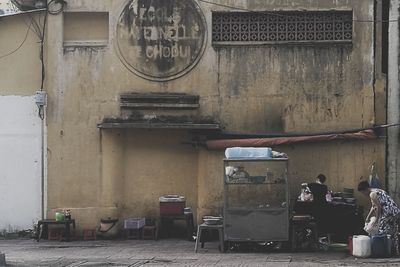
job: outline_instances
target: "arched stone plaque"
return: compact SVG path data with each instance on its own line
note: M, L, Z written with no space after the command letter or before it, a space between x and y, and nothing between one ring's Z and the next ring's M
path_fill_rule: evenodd
M207 30L205 20L202 12L196 2L192 0L129 0L124 7L118 21L117 28L116 42L118 55L125 66L133 72L142 77L150 80L159 81L165 81L174 79L180 77L190 71L199 61L204 51L206 44L206 35Z

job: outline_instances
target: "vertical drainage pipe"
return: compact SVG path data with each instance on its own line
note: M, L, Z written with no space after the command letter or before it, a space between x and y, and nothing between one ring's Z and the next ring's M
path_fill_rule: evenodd
M44 217L45 199L44 194L45 196L45 185L44 181L45 177L45 173L44 171L45 165L44 161L45 157L44 155L45 151L44 135L45 135L44 131L44 127L45 121L44 117L45 115L44 108L43 106L39 108L39 112L43 112L41 117L41 218L43 221Z
M400 83L399 82L399 40L400 36L399 29L399 7L400 3L399 0L392 0L390 3L389 18L389 47L388 55L390 55L388 61L388 78L387 101L387 120L388 124L400 123L400 116L399 99L400 95L399 90ZM398 171L399 165L398 159L400 148L399 143L399 139L400 132L399 127L392 127L388 129L387 148L387 182L389 194L394 197L395 201L399 202L400 198L397 179L399 175Z

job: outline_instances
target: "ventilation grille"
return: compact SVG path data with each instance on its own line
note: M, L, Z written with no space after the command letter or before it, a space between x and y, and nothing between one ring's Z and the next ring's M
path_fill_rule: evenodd
M212 40L214 45L230 45L250 44L299 43L338 43L336 42L348 43L352 41L353 31L353 16L352 11L280 11L278 12L213 12L212 17Z

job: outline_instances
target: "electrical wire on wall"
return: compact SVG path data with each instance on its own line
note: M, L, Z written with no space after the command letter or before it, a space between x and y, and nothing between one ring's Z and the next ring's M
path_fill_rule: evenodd
M40 46L39 57L41 64L41 80L40 91L44 91L43 90L45 78L45 69L44 48L45 36L47 20L48 12L46 12L44 18L43 23L40 28L38 24L36 24L37 35L38 35L40 42ZM44 106L46 105L42 104L44 105L38 105L39 111L39 116L43 121L44 119L44 111L45 113ZM39 25L40 23L40 15L39 17Z
M5 54L0 56L0 60L11 55L15 53L23 46L26 41L29 34L29 30L30 31L33 24L32 20L29 25L26 26L28 27L25 35L23 40L22 41L16 48L9 52Z
M16 48L5 54L0 56L0 60L14 54L20 50L28 39L29 32L31 31L38 37L40 46L39 51L39 57L41 64L41 74L40 91L43 91L44 87L45 75L45 62L44 53L45 37L47 21L48 14L55 15L59 14L63 11L66 4L65 0L52 0L47 4L46 10L43 21L43 23L41 19L41 14L39 13L37 22L30 12L25 13L30 17L29 23L25 21L24 16L21 16L25 23L27 27L26 32L22 41ZM38 113L40 118L44 121L44 105L38 105L39 110Z
M63 0L52 0L47 3L46 11L43 22L43 24L41 20L41 13L38 17L38 21L37 22L31 13L25 12L30 17L30 21L28 24L22 16L22 18L27 27L26 33L22 41L16 48L5 54L0 56L0 60L7 57L12 55L17 52L22 48L26 41L31 30L38 37L40 46L39 57L41 64L41 79L40 90L44 90L43 89L45 78L45 73L44 52L45 34L46 30L47 20L48 14L53 15L57 15L63 12L65 6L67 2ZM43 116L39 116L42 118Z
M63 12L64 8L67 3L63 0L51 0L47 5L46 10L45 17L44 15L43 23L41 23L41 15L39 14L38 22L29 14L31 18L31 22L33 22L33 30L39 39L40 46L39 57L41 64L41 78L40 91L43 92L46 73L45 64L44 52L45 38L46 28L47 24L48 14L53 15L57 15ZM39 111L38 111L40 119L44 120L44 104L38 105Z
M45 16L43 21L43 25L40 32L40 50L41 72L41 84L40 91L37 92L37 97L38 95L37 103L40 102L39 108L39 116L42 120L41 135L41 148L42 146L41 161L41 214L43 220L45 216L44 212L46 208L45 201L45 154L47 151L45 141L45 107L47 100L47 94L43 90L45 78L45 74L44 49L46 28L47 22L48 14L53 15L59 14L63 11L66 4L65 0L50 0L47 5ZM39 17L39 24L40 22L40 15ZM41 97L41 101L38 101Z
M46 74L44 53L45 45L46 29L48 14L52 15L56 15L61 13L64 9L66 2L62 0L51 0L46 7L46 10L43 21L43 23L41 19L41 14L39 13L37 22L29 12L28 15L31 18L29 26L24 20L28 27L24 40L12 53L14 53L20 49L26 41L29 31L31 30L35 33L39 40L40 48L39 53L39 57L41 64L41 79L40 90L36 92L35 99L36 103L38 107L38 114L42 122L41 125L41 218L44 219L45 217L45 211L46 207L45 202L45 155L47 152L45 141L45 108L47 100L47 95L44 89L45 74Z

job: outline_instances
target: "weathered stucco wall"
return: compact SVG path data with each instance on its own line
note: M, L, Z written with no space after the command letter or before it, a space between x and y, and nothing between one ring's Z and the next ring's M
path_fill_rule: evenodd
M40 89L41 81L41 66L39 56L40 43L38 43L39 39L33 30L32 19L37 21L40 15L43 19L44 14L42 12L29 15L18 15L0 18L0 95L21 95L30 96L34 94L36 90ZM17 49L20 45L21 47Z
M38 12L27 15L21 15L9 16L0 18L0 107L1 111L0 120L0 160L1 164L0 185L0 199L2 203L0 210L1 215L0 224L0 232L13 232L26 229L32 229L37 220L41 218L42 206L42 122L38 115L38 109L35 103L35 93L41 86L41 64L39 58L39 40L33 29L33 21L38 21L40 16L43 20L44 12ZM46 130L44 126L44 135Z
M364 127L374 123L374 40L373 23L354 23L353 45L293 46L282 45L249 47L228 47L214 48L211 44L211 10L226 10L204 3L199 3L207 21L208 37L205 52L196 67L183 77L167 82L152 82L136 76L122 64L115 50L115 38L116 24L125 1L107 0L100 1L76 0L67 3L66 11L109 12L109 40L106 46L90 45L90 40L83 46L63 46L63 15L49 17L47 41L48 74L46 84L49 95L48 121L49 129L49 180L48 184L49 216L56 208L74 208L73 213L83 224L95 224L100 217L115 216L122 217L152 215L157 214L158 196L165 193L183 194L188 198L188 206L199 207L198 215L218 212L222 205L222 152L211 152L180 144L192 138L185 131L141 130L100 131L95 126L105 117L120 115L118 100L119 93L132 91L145 92L182 92L200 95L201 106L198 114L212 116L220 121L227 131L256 132L310 132ZM384 141L360 142L301 145L275 148L289 154L293 197L298 193L298 185L303 181L310 181L319 173L325 173L329 178L328 185L339 191L344 185L354 187L361 175L367 177L369 164L376 160L382 178L384 167ZM354 9L354 19L373 20L374 1L344 0L298 1L219 1L219 3L257 10L292 9Z

